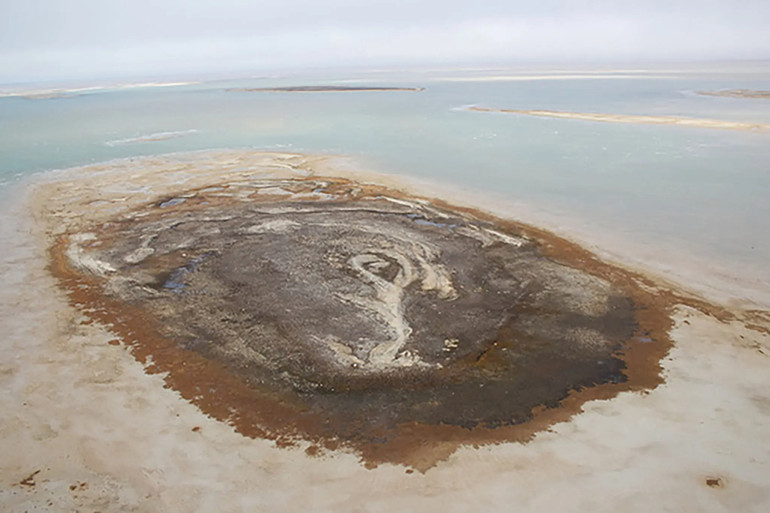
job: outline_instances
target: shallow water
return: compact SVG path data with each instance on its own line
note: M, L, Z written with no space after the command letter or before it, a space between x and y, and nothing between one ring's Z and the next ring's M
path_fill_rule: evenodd
M561 233L595 234L595 240L626 248L620 253L637 254L640 260L659 259L667 263L692 258L707 266L713 264L722 274L741 273L769 283L770 226L770 134L667 126L623 125L465 111L462 106L480 105L489 107L684 116L770 123L770 101L699 96L695 91L731 88L770 89L770 67L751 70L673 72L669 70L647 73L541 80L485 80L489 73L467 72L382 73L366 75L334 75L205 82L174 87L94 90L65 97L34 100L17 97L0 98L0 184L9 185L30 173L119 158L213 148L245 148L352 155L370 169L429 180L480 193L498 202L527 206ZM339 83L427 87L421 92L271 93L227 92L227 88ZM497 78L512 75L498 70Z

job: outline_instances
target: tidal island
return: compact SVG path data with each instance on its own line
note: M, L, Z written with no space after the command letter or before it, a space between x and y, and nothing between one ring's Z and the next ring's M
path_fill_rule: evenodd
M640 276L599 260L586 250L542 230L380 184L329 174L323 157L262 153L241 161L226 154L217 162L152 158L128 161L47 185L38 202L50 224L50 267L73 304L94 322L109 327L148 371L164 373L166 384L209 415L231 425L245 436L272 439L279 445L306 444L309 455L338 450L354 451L370 467L388 461L425 470L463 445L527 440L535 433L578 412L586 400L611 397L624 390L648 390L661 383L659 360L668 352L671 295L662 293Z

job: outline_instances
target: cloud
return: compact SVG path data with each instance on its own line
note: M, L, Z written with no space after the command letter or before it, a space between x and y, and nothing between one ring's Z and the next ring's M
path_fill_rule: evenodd
M558 1L485 3L480 5L455 0L404 2L332 0L321 2L286 0L282 3L234 1L220 4L205 0L185 0L115 2L38 0L34 2L12 4L0 26L0 42L5 50L0 56L0 81L140 74L245 71L316 66L369 65L490 62L665 60L678 59L755 59L770 58L769 9L764 3L747 0L738 7L731 3L708 0L693 2Z

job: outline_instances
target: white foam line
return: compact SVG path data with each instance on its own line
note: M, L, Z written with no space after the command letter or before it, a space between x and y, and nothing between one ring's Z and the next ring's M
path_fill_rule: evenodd
M105 142L106 145L111 147L136 143L160 141L187 136L198 133L198 129L191 129L189 130L177 131L159 132L130 138L118 139Z

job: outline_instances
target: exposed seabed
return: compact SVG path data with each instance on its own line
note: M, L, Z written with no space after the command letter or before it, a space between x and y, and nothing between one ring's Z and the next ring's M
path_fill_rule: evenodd
M769 346L767 305L743 308L722 304L633 270L606 264L564 240L518 222L500 226L501 219L457 206L451 197L432 199L395 179L358 173L329 157L231 152L121 161L51 174L11 214L20 222L3 225L3 316L6 335L2 347L0 407L4 413L1 435L4 448L0 501L12 509L47 505L54 509L97 507L101 510L226 510L262 509L343 511L403 508L412 510L496 508L517 504L524 510L603 511L648 511L651 506L716 511L726 508L763 511L770 501L766 479L770 456L766 444L770 380L766 371ZM143 262L137 245L98 259L87 244L113 245L138 226L149 226L173 210L189 221L191 204L219 200L222 206L249 200L253 180L288 180L295 185L316 183L319 177L334 177L338 184L361 185L381 194L386 187L392 199L455 214L454 225L463 222L537 245L548 260L573 269L581 268L595 278L649 298L653 318L639 318L640 325L663 330L648 337L634 332L636 348L667 338L668 356L656 352L635 378L633 362L626 361L627 383L596 385L588 390L621 387L603 396L562 400L560 406L538 410L532 420L502 429L535 428L518 439L450 437L419 451L390 452L410 457L388 458L347 443L325 447L300 432L292 447L280 448L270 436L251 438L241 435L235 412L206 410L203 400L174 385L181 371L194 378L207 374L194 365L185 370L167 368L121 327L125 319L100 315L97 305L72 292L84 289L76 279L114 273L100 266ZM415 264L398 262L404 248L392 248L398 256L389 255L340 261L352 269L351 279L400 283ZM389 359L376 351L378 338L352 351L326 352L332 364L373 365L395 366L402 347ZM425 294L452 296L436 262L423 255L424 266L402 290L424 283L431 268L436 278ZM281 234L298 221L288 218L277 224L265 219L230 228ZM398 325L399 308L390 308L387 284L367 306ZM121 227L96 232L91 229L130 214L136 216ZM413 230L418 224L395 204L390 209ZM316 187L302 205L328 201ZM430 243L444 228L421 224ZM65 277L56 260L72 269L77 261L86 266ZM347 290L351 297L366 297L365 288ZM74 244L73 234L95 233ZM169 275L165 281L195 287ZM439 352L452 354L454 340ZM227 184L232 190L205 190ZM174 286L159 293L176 295Z

